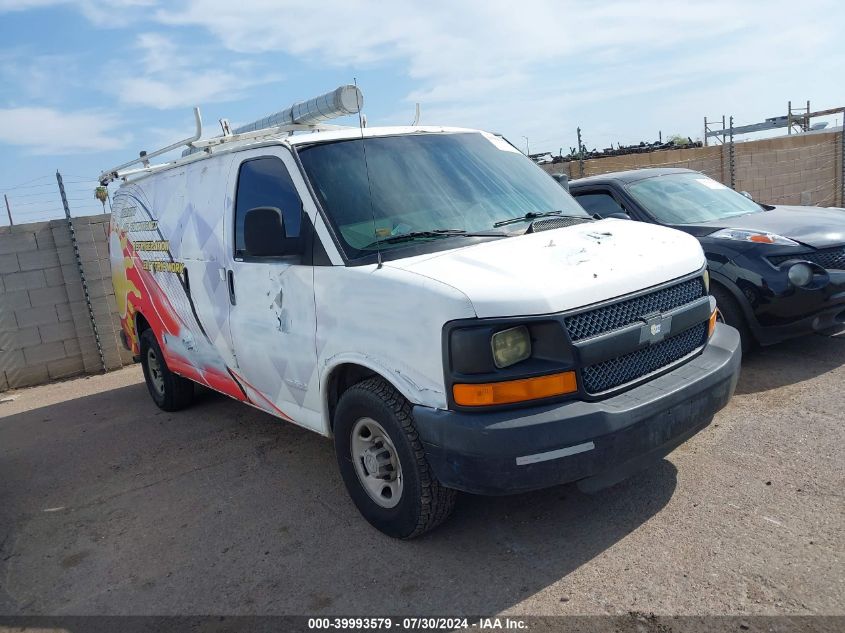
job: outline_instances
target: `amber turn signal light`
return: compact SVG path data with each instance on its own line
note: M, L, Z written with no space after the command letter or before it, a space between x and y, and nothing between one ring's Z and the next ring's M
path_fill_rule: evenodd
M453 386L453 396L456 403L462 406L486 406L508 404L568 394L577 391L576 376L574 370L545 376L489 383L471 384L460 383Z
M709 318L708 325L708 338L713 334L718 319L719 311L717 307L713 312Z

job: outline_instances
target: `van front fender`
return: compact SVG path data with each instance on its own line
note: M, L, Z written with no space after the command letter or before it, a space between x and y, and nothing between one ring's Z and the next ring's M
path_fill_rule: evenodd
M355 365L381 377L389 383L406 399L413 405L420 405L433 408L446 408L447 404L441 375L439 384L430 378L426 379L411 367L401 362L390 363L380 358L366 354L349 352L335 355L325 360L322 365L320 382L324 427L328 435L331 429L330 408L330 385L336 370L342 366Z

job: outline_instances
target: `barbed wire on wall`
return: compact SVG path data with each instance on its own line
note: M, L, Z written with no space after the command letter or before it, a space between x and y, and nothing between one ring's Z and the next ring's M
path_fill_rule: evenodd
M0 201L0 225L9 225L9 213L14 224L26 224L64 218L64 212L54 173L10 186L0 186L0 192L6 199ZM104 206L95 198L94 193L98 183L96 179L79 176L69 176L64 183L72 216L76 217L101 214L108 211L108 205ZM4 206L8 200L9 210Z

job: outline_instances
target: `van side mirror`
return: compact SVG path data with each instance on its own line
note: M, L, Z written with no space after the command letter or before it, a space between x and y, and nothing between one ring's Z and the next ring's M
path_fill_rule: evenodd
M567 191L569 191L569 179L567 175L563 173L557 173L555 174L551 174L553 179L555 179L558 183L561 186Z
M257 207L247 211L244 217L244 239L245 251L244 255L256 257L279 257L302 254L303 240L299 237L287 237L283 213L278 207Z

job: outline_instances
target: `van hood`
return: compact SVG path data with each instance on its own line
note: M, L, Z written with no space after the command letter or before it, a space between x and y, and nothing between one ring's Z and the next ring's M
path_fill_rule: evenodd
M547 314L578 308L638 291L700 270L706 262L699 242L693 236L669 228L637 222L609 219L600 221L491 241L448 251L391 261L384 265L422 275L449 285L463 292L471 301L478 317L494 317Z
M845 212L836 208L824 208L808 206L793 206L779 205L766 211L690 225L677 227L699 237L703 237L723 228L729 228L764 231L780 235L815 248L823 248L845 244Z

